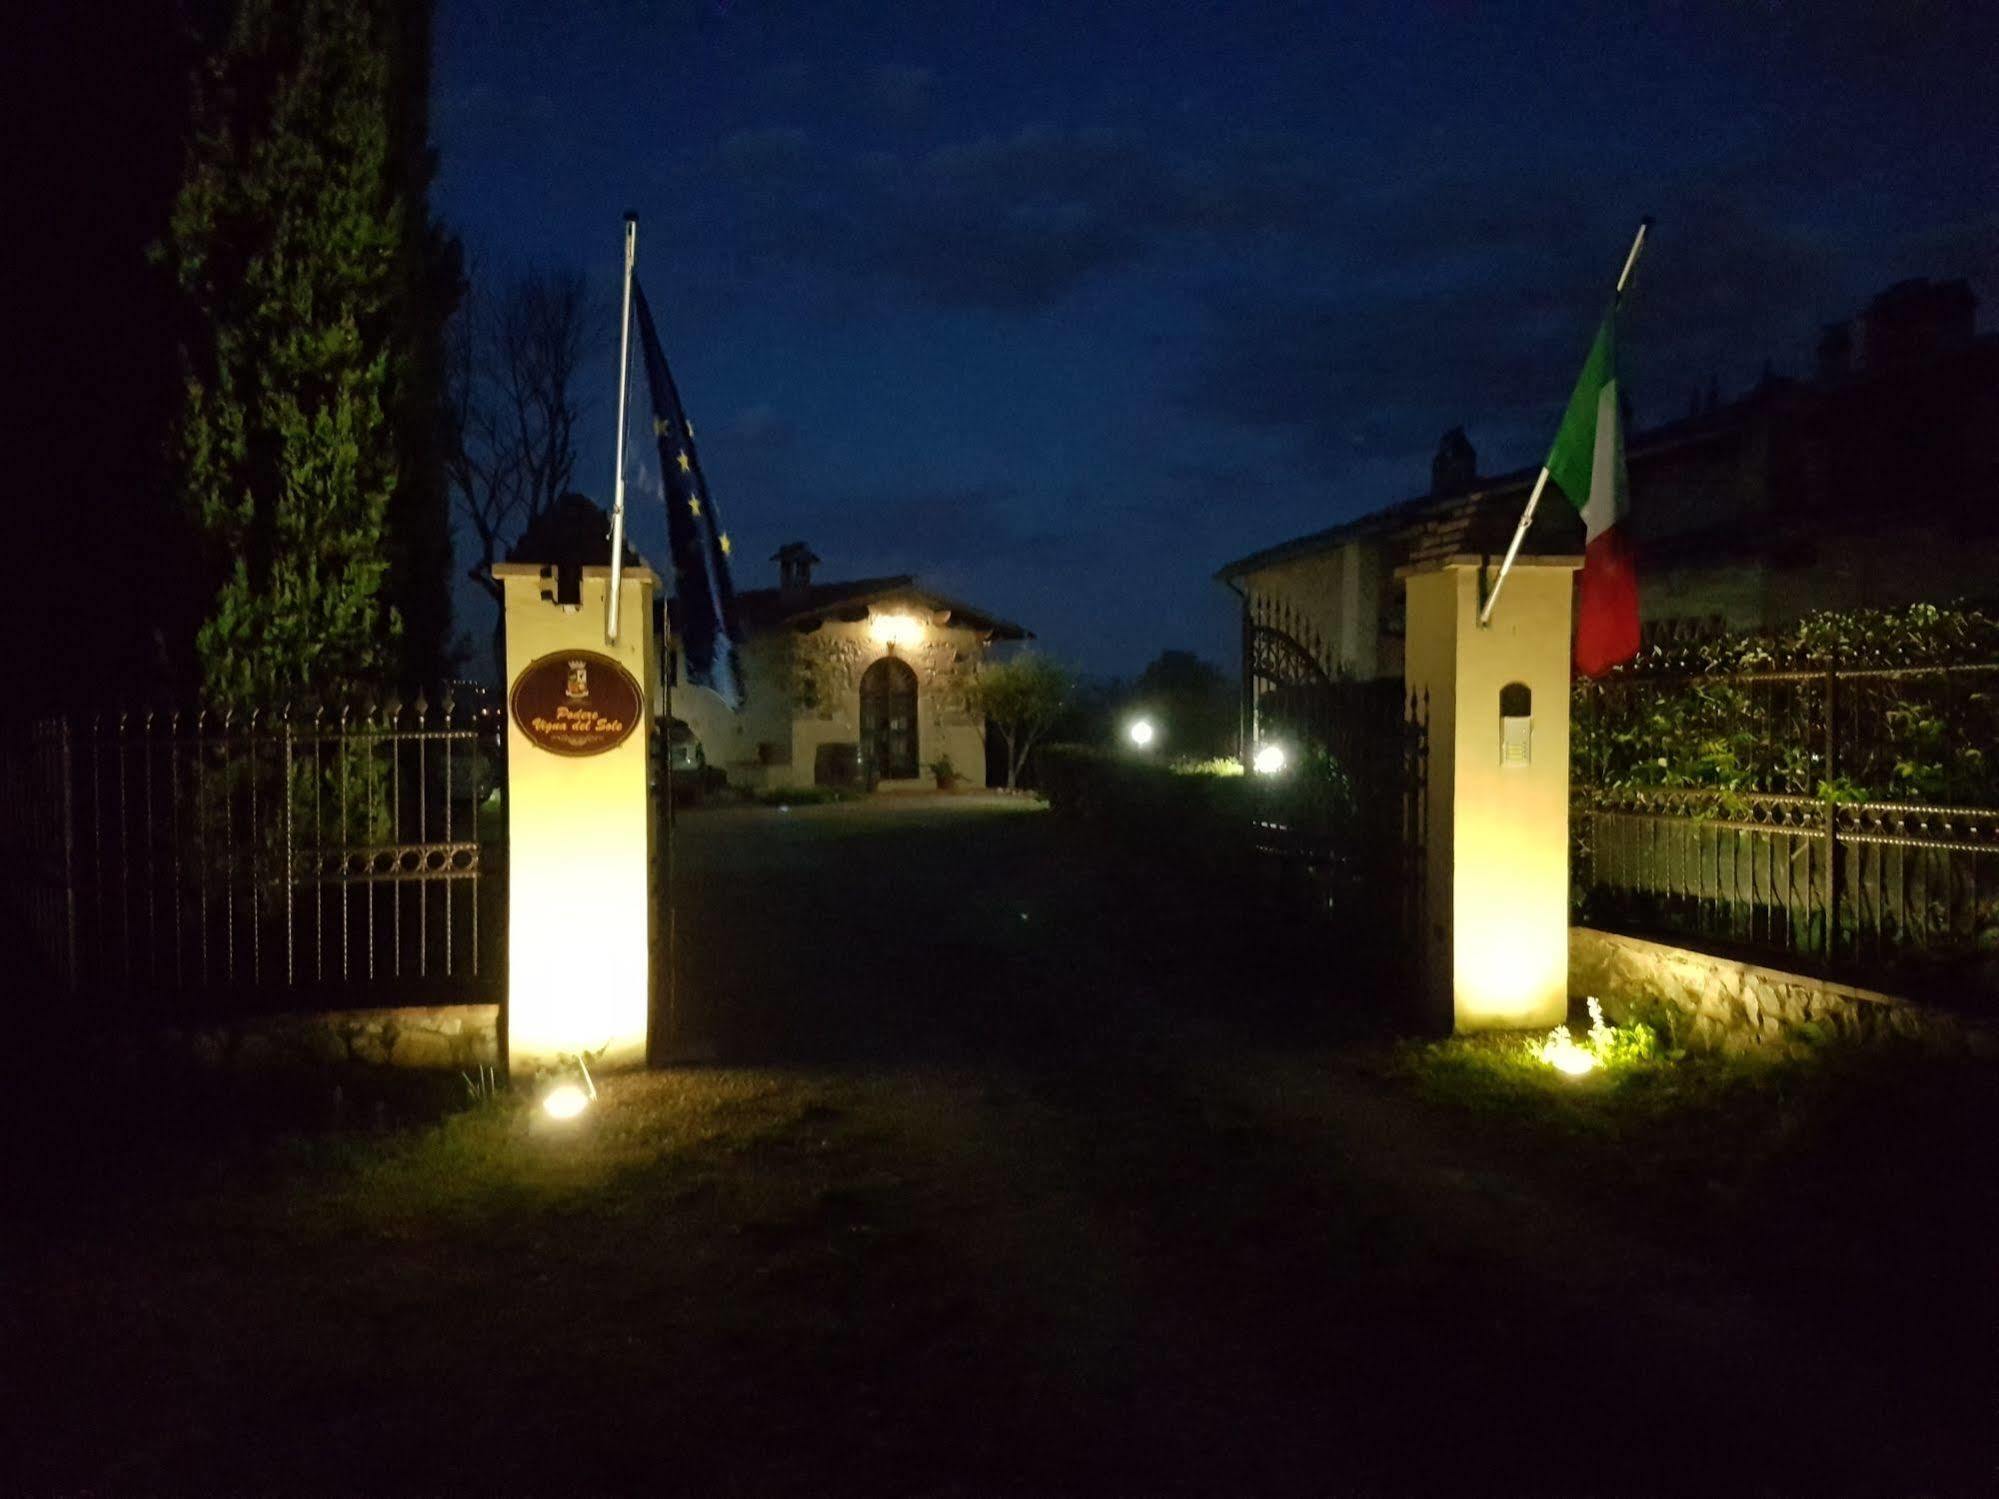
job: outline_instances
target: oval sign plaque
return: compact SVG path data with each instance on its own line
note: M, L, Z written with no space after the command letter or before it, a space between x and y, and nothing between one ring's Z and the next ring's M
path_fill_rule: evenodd
M510 695L510 711L521 732L538 747L560 755L585 756L606 752L621 744L635 730L644 707L640 685L620 663L600 653L582 650L556 652L531 662L516 680Z

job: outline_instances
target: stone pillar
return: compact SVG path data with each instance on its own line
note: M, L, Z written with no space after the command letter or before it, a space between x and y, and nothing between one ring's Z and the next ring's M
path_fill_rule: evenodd
M568 568L574 602L557 602L565 590L555 567L509 562L492 569L503 585L508 688L508 971L505 1028L509 1072L528 1076L581 1054L593 1069L643 1065L646 1060L655 913L651 884L654 823L649 772L653 698L658 671L651 625L656 576L642 567L622 571L619 639L605 639L608 566Z
M1407 590L1405 681L1410 691L1429 693L1424 1008L1459 1031L1554 1026L1567 1018L1570 676L1573 576L1580 558L1522 557L1517 560L1488 628L1479 627L1481 557L1460 557L1401 571Z

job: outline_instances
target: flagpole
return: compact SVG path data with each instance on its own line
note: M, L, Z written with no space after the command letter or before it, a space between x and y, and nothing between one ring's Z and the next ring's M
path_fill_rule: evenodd
M1497 577L1481 611L1478 621L1479 627L1487 627L1504 583L1532 523L1550 474L1549 469L1544 464L1538 473L1522 516L1510 541ZM1614 302L1623 295L1636 264L1648 231L1654 221L1648 214L1641 221L1617 281L1614 293Z
M625 511L625 451L629 366L629 343L637 219L635 212L627 211L624 217L624 255L618 403L616 435L616 464L611 533L610 583L607 602L606 633L607 642L614 645L618 640Z
M678 668L670 603L663 612L663 652L666 662L665 682L662 689L666 717L665 732L665 844L661 894L666 928L665 957L665 987L666 1009L663 1043L657 1052L662 1062L671 1061L679 1040L677 993L677 909L675 897L676 811L673 760L674 750L672 688Z

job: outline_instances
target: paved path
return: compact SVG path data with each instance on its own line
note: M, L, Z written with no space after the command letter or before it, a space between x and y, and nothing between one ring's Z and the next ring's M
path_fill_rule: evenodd
M1802 1344L1726 1274L1600 1216L1549 1173L1376 1081L1355 1061L1379 996L1357 991L1320 931L1248 921L1074 844L1033 804L996 798L927 799L821 809L696 811L681 821L682 1028L714 1061L607 1081L598 1104L573 1131L503 1108L305 1156L163 1166L151 1197L87 1194L88 1212L7 1243L0 1286L0 1488L30 1492L605 1493L732 1495L1936 1494L1939 1449L1897 1376L1823 1338Z
M1067 1400L1117 1412L1119 1463L1145 1450L1148 1484L1199 1473L1196 1488L1314 1489L1313 1474L1393 1492L1484 1469L1493 1487L1613 1493L1711 1491L1825 1492L1892 1468L1886 1437L1856 1454L1840 1427L1875 1401L1864 1371L1801 1358L1743 1290L1714 1268L1602 1221L1533 1170L1484 1150L1461 1121L1440 1120L1341 1060L1367 1030L1375 996L1350 994L1321 934L1248 922L1146 885L1144 871L1085 858L1043 814L1000 801L721 813L684 821L684 1021L725 1061L969 1069L990 1094L960 1120L969 1148L991 1292L1045 1332L1042 1370Z

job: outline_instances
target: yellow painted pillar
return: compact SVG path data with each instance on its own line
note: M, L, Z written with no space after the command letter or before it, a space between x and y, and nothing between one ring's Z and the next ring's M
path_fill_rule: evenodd
M504 595L508 714L509 919L506 1042L510 1074L531 1075L583 1055L593 1070L643 1065L646 1060L655 911L650 884L654 830L649 773L652 697L657 679L651 624L656 577L643 567L622 569L619 639L605 639L609 567L583 566L577 603L559 604L556 568L529 563L496 564Z
M1481 557L1458 557L1401 572L1408 595L1404 678L1411 692L1428 693L1425 1003L1433 1017L1449 1016L1455 1031L1555 1026L1567 1018L1570 677L1574 557L1522 557L1516 561L1488 628L1479 627Z

